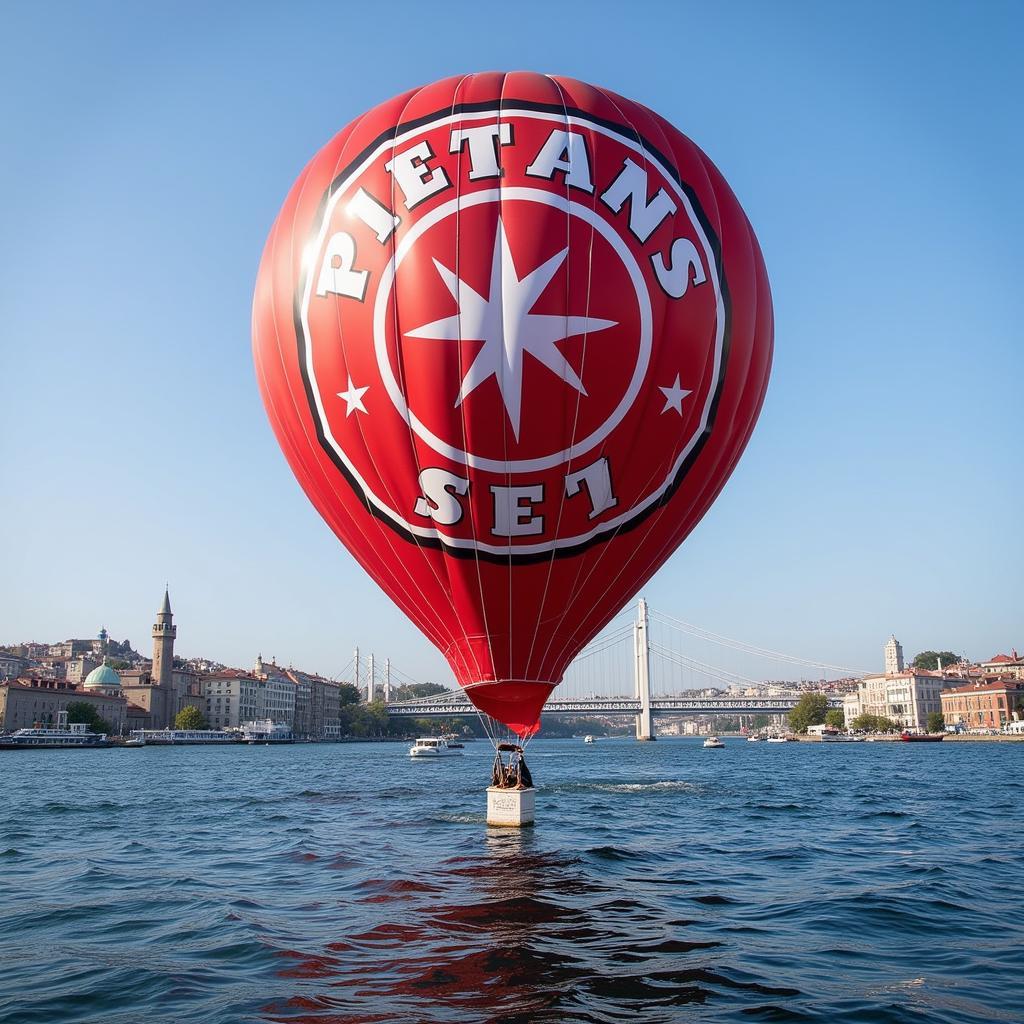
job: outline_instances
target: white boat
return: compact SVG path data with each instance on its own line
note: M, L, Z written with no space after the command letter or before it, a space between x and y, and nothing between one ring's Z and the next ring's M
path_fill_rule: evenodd
M788 741L786 736L781 735L770 735L766 738L768 743L785 743Z
M242 729L242 738L246 743L263 745L274 744L286 744L295 742L290 727L282 723L276 723L271 719L245 723Z
M166 728L162 730L134 730L131 734L132 739L140 739L145 746L176 745L226 745L239 742L239 737L226 731L218 730L183 730Z
M764 738L763 736L756 734L752 734L747 737L747 742L761 742Z
M703 746L705 748L724 748L725 746L724 742L720 740L717 736L710 736L705 739Z
M584 738L584 744L591 744L595 743L595 739L593 735L588 734Z
M463 752L461 748L452 748L444 737L422 737L417 739L409 751L410 757L431 758L462 756Z
M0 749L91 749L108 747L112 745L106 734L92 732L85 723L67 723L67 711L59 711L56 727L38 727L18 729L14 733L0 734Z
M838 733L832 734L821 733L821 742L828 743L840 743L863 742L864 736L857 736L849 734L836 732Z

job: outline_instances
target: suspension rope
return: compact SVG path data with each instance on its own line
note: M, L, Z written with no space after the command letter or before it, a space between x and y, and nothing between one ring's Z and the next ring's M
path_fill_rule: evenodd
M865 670L839 665L832 664L819 660L803 658L764 648L720 635L661 612L651 611L649 614L668 626L685 632L699 639L706 640L745 653L791 663L839 672L849 675L861 676L868 674Z
M713 666L688 657L656 643L651 643L651 650L664 660L672 662L683 668L695 668L709 675L722 680L743 682L749 685L759 685L759 681L746 676Z

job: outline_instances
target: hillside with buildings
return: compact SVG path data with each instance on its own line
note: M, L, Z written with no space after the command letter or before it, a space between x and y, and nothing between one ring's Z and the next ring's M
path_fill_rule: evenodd
M172 728L180 712L194 706L212 728L238 728L247 722L268 719L287 724L298 738L321 740L340 739L340 683L322 676L257 660L252 671L229 668L204 658L183 659L173 656L177 630L166 590L152 629L153 649L151 659L142 658L127 641L112 641L104 628L95 639L74 639L55 644L25 643L0 648L0 731L53 723L71 702L92 706L112 733L121 734L132 730Z
M232 668L206 658L183 659L174 655L177 631L167 590L152 625L152 657L144 658L126 640L114 641L103 628L95 639L71 639L55 643L27 642L0 647L0 731L53 723L72 702L90 705L113 733L172 728L181 712L194 707L212 729L239 729L247 723L269 719L287 725L298 739L325 740L383 735L411 727L432 728L415 720L389 721L380 698L403 700L445 691L445 687L411 682L392 688L390 662L386 663L382 684L376 690L372 656L369 660L367 689L257 657L251 669ZM1024 662L1015 649L980 663L944 661L927 651L907 666L901 645L893 635L884 648L884 671L859 678L811 681L768 680L753 686L691 691L697 697L789 697L817 691L841 699L847 727L869 715L913 731L926 731L941 714L945 727L962 731L999 730L1024 718ZM660 723L660 735L683 735L766 723L693 717ZM571 734L574 730L623 732L621 720L613 717L547 722L548 734ZM360 679L358 651L354 660L354 677ZM922 662L937 664L935 669L915 667Z

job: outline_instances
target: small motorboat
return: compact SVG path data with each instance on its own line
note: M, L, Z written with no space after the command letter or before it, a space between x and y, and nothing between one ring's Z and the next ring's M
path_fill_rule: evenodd
M907 742L939 742L945 739L945 733L914 733L904 730L899 737L900 741Z
M765 738L758 734L752 734L747 737L747 742L760 742Z
M783 743L787 742L787 737L779 734L771 735L767 737L767 743Z
M594 736L589 734L584 737L584 744L593 744L596 742Z
M703 746L705 748L716 749L725 747L725 743L716 736L710 736L705 739Z
M459 747L452 747L444 737L422 737L417 739L409 751L410 757L425 758L433 758L462 756L463 750Z

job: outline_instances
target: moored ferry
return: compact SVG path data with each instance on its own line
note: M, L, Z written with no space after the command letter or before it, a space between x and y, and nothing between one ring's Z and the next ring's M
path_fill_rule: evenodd
M56 727L36 727L19 729L12 733L0 734L0 749L91 749L108 747L112 745L106 734L91 732L85 723L67 723L67 711L60 711L58 715L58 721Z
M240 737L224 730L209 730L171 729L159 730L134 730L131 734L131 738L141 740L145 746L176 745L227 745L240 742Z
M284 723L275 723L271 718L266 720L249 722L242 727L242 739L249 744L271 744L294 743L293 731Z

